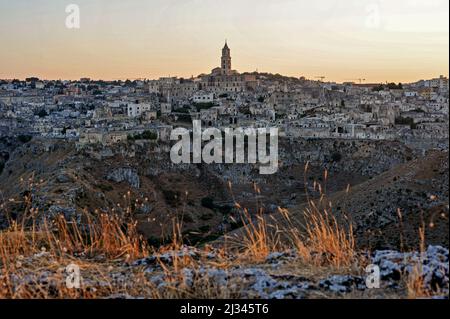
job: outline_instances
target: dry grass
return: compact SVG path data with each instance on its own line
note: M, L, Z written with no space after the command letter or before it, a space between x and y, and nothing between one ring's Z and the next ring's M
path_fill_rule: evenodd
M156 290L156 298L169 299L237 299L241 297L243 285L240 278L233 278L225 284L225 285L215 281L207 275L201 274L197 271L199 270L194 268L192 277L190 278L183 277L178 283L174 282L166 282L165 286ZM192 280L192 284L188 284L187 280Z
M101 214L97 219L90 219L85 229L81 228L75 220L68 222L61 215L52 222L45 220L40 227L33 225L30 229L24 226L13 222L10 228L0 233L0 261L1 267L0 280L1 284L0 298L45 298L50 296L58 298L94 298L93 292L88 289L73 290L66 287L65 282L67 275L61 270L71 263L75 263L86 271L95 269L99 278L106 277L106 271L102 272L99 262L89 262L90 258L102 258L111 262L117 259L127 261L142 257L148 254L145 243L136 232L136 224L132 222L124 222L116 216ZM45 269L52 273L45 284L38 283L33 277ZM50 265L45 262L51 260ZM15 278L14 284L11 278ZM41 260L40 256L46 257ZM31 259L33 263L27 262Z
M195 257L191 256L184 245L182 234L183 222L173 219L171 242L158 248L148 247L137 229L131 210L122 215L108 214L90 214L86 212L77 220L68 221L61 215L52 220L44 219L37 223L38 211L32 208L31 197L25 198L25 213L16 221L10 220L10 228L0 232L0 298L103 298L111 296L157 298L205 298L209 299L240 298L244 284L241 278L231 278L225 285L214 281L201 270L209 267L226 271L233 266L245 266L257 264L264 268L264 262L271 253L294 250L298 258L283 269L292 274L304 275L310 278L319 278L325 274L344 274L364 269L365 260L360 259L356 251L352 222L344 215L336 216L333 212L332 204L327 201L325 192L328 173L324 172L324 186L314 181L313 189L319 194L315 200L307 193L307 203L301 219L294 218L287 209L279 208L276 214L267 216L261 208L253 214L239 204L235 205L240 214L242 225L237 250L228 246L228 238L219 249L214 249L216 257L212 260L206 257L210 251L210 247L204 246ZM417 269L407 278L405 285L410 298L426 297L430 295L425 289L419 262ZM67 277L66 266L73 263L79 266L83 274L83 280L80 289L68 289L65 281ZM160 269L148 276L143 267L126 267L130 262L152 254L156 257ZM162 275L162 284L155 285L150 276ZM423 227L421 231L422 253L424 250L425 236ZM117 281L112 274L124 274L122 280ZM260 190L255 183L254 190L256 195L260 195ZM129 194L123 197L131 202ZM305 168L305 187L306 181L307 164Z
M155 250L146 246L145 242L136 230L136 223L130 219L124 220L116 215L101 214L96 217L84 213L82 227L76 220L68 221L61 215L52 221L45 220L39 226L33 222L12 223L10 228L0 232L0 298L101 298L111 296L144 296L148 298L239 298L243 285L239 278L233 278L225 285L217 283L206 275L200 273L200 268L211 267L226 270L232 266L261 262L272 252L294 247L304 257L303 264L344 266L342 259L345 254L337 254L337 250L351 247L344 239L344 233L336 224L332 228L329 219L311 215L311 223L307 228L307 239L301 238L300 233L291 223L289 228L283 228L267 221L260 211L255 219L248 211L244 209L242 219L245 236L243 242L245 249L237 254L237 259L229 260L226 247L221 248L215 260L209 260L205 257L194 258L187 254L179 254L186 248L183 243L181 222L173 221L172 242ZM163 254L172 256L170 262L158 258L164 285L157 287L151 282L142 269L126 270L129 274L125 283L115 283L110 275L115 271L120 272L123 264L153 253L157 256ZM68 289L65 283L66 276L65 267L73 262L82 269L83 277L91 278L88 283L84 282L80 289ZM320 262L313 257L315 251L334 252L338 258L329 258ZM289 211L280 209L280 214L290 223ZM210 248L206 246L199 252L206 256ZM336 243L320 243L323 238ZM42 274L46 275L44 283L39 279ZM192 272L187 278L186 268Z
M76 220L68 222L62 215L51 221L45 220L39 228L35 224L31 230L24 226L13 222L10 228L0 233L0 255L3 260L10 260L15 258L20 255L28 255L39 252L43 248L58 256L81 254L88 256L103 255L113 259L118 258L134 259L145 255L147 251L144 242L136 230L136 223L133 221L127 222L123 222L118 216L102 214L97 218L93 219L89 217L85 228L80 227Z
M422 227L419 228L420 251L420 255L419 259L414 266L412 270L413 271L406 275L405 284L407 291L407 295L408 299L414 299L427 298L432 296L433 292L428 289L425 284L425 280L423 274L423 259L426 253L425 250L425 226L422 221Z
M266 218L259 211L254 220L246 208L242 210L241 218L243 225L243 230L244 234L242 240L242 244L245 248L242 253L242 257L248 258L256 262L260 262L265 260L271 252L278 251L279 247L279 243L277 234L274 234L269 228ZM235 206L239 207L238 204Z
M413 268L412 272L407 275L406 280L406 286L408 299L414 299L425 298L429 297L433 295L425 286L425 282L423 276L422 265L418 262Z
M341 226L334 216L329 213L325 208L323 212L319 211L312 201L305 213L307 221L306 226L306 244L300 245L299 253L307 260L314 260L315 263L330 265L339 268L344 267L346 268L355 263L356 255L355 242L352 224Z
M12 222L12 226L0 233L0 298L14 299L79 298L102 298L112 296L139 296L149 298L239 298L239 285L225 286L211 280L206 276L199 274L198 269L202 266L209 265L216 268L227 268L230 264L224 251L213 261L209 261L206 257L196 260L188 254L179 255L185 248L181 234L182 224L174 220L173 225L172 242L155 250L145 244L145 240L136 232L136 223L131 219L124 220L116 215L101 214L96 218L85 213L83 227L74 220L68 222L62 215L51 221L44 220L41 226L37 227L34 223L27 227L27 222L20 223ZM166 263L162 259L158 259L164 284L162 287L156 287L149 279L141 268L124 268L123 265L153 253L156 255L167 254L171 255L171 261ZM66 265L76 264L83 274L84 281L79 289L69 289L66 284ZM110 276L114 273L126 273L123 282L117 282ZM192 284L187 284L185 268L193 271ZM206 246L202 251L206 256L210 248Z
M237 202L234 206L241 211L241 220L243 224L242 233L239 237L239 244L243 249L243 255L256 262L264 261L271 253L293 248L297 251L297 255L301 257L303 263L308 263L317 266L328 266L338 269L343 268L347 269L351 266L363 262L357 258L352 222L344 215L340 222L333 214L331 203L326 201L325 187L314 181L314 190L318 190L319 198L315 201L307 194L308 205L304 210L302 220L293 218L287 209L278 208L278 216L265 216L262 209L258 209L257 213L253 216ZM260 194L259 188L254 184L255 194ZM306 179L308 163L305 167L305 187L307 183ZM325 184L329 173L325 170L324 176ZM231 194L233 194L231 184L229 184Z

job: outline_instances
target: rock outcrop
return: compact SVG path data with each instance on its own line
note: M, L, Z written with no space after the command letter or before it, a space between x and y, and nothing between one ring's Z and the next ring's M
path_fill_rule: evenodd
M137 171L131 168L117 168L110 172L107 176L107 180L109 180L117 183L126 182L131 186L137 189L140 187L140 179L138 174Z

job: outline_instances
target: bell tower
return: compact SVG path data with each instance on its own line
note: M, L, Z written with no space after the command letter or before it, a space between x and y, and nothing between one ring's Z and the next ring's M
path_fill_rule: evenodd
M222 50L221 67L222 71L223 74L227 75L231 74L231 52L227 44L227 41L225 41L225 45L223 49Z

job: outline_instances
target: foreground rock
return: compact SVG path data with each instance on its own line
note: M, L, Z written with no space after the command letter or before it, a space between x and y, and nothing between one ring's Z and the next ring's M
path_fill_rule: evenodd
M408 276L416 271L423 280L423 289L428 292L427 297L440 298L448 298L449 290L449 270L448 249L438 246L429 246L424 253L402 253L395 251L377 251L367 258L380 269L380 289L369 289L366 284L367 276L363 269L350 271L343 270L339 271L303 265L294 251L272 253L265 261L257 263L244 263L232 255L225 255L217 250L205 251L190 247L154 255L129 263L117 262L108 262L105 257L99 256L93 259L79 259L85 265L81 271L82 291L81 297L111 298L224 298L267 299L340 298L344 297L359 298L407 298L406 281ZM61 297L60 293L68 274L64 265L55 268L58 259L43 251L28 257L21 257L16 264L16 271L8 275L0 273L0 281L7 275L16 292L23 288L40 293L45 292L44 297ZM180 266L180 260L187 261L188 266ZM86 262L95 265L89 271ZM229 266L223 266L225 260Z
M366 284L367 276L362 269L362 275L348 274L339 275L333 274L322 274L323 278L316 278L295 274L295 271L286 271L287 266L301 265L294 251L271 254L264 263L246 267L242 265L234 266L226 270L208 266L201 267L197 269L187 268L182 269L183 281L175 285L185 285L192 288L201 279L206 277L209 281L228 289L238 289L242 298L282 299L287 298L307 298L315 295L328 294L339 296L352 293L354 295L363 297L370 289ZM424 289L441 297L448 297L449 287L449 268L448 249L438 246L429 246L426 252L401 253L396 251L376 251L370 258L372 264L378 266L380 271L380 287L377 292L389 294L405 295L405 279L416 270L423 279ZM170 265L175 258L183 258L187 256L196 259L201 259L201 254L194 250L186 249L185 250L156 255L135 262L132 267L144 267L145 272L149 274L151 282L161 289L168 285L166 275L161 273L160 261L165 265ZM207 258L214 259L216 254L209 252ZM279 274L279 269L284 269L283 274Z

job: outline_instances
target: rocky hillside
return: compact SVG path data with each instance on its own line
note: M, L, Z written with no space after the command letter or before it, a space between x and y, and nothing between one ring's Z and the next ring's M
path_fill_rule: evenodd
M59 141L35 140L11 149L0 178L1 199L0 224L4 230L11 220L24 221L25 230L8 229L1 233L0 253L12 260L1 267L9 267L7 272L0 272L0 283L7 282L7 289L0 289L0 297L79 298L368 298L448 297L448 152L432 151L422 157L406 147L391 142L313 141L283 142L280 149L282 166L279 173L273 176L260 176L256 167L249 165L173 165L167 157L168 146L151 143L122 144L111 148L98 146L79 150L72 144ZM318 218L325 208L342 223L342 227L323 220L312 234L300 241L290 235L303 231L307 222L302 219L307 193L319 208L314 218ZM67 263L82 264L83 289L69 292L63 285ZM68 220L66 224L53 223L54 229L41 229L30 236L28 227L61 214ZM380 267L381 289L369 289L365 267L370 264ZM296 226L289 228L277 221L280 215L279 207L287 207ZM88 242L75 236L81 230L90 234L86 237L98 239ZM250 210L247 219L241 219L242 211L236 205ZM356 246L346 225L353 224ZM424 241L418 234L419 227L425 227ZM283 231L281 237L271 236L273 230ZM89 225L89 217L101 222ZM255 216L257 207L263 217ZM330 231L323 236L323 227Z
M448 248L449 240L448 230L449 224L448 151L431 151L425 157L421 157L396 166L389 170L377 176L355 185L350 185L335 193L326 191L326 181L314 179L306 181L310 198L320 199L319 185L326 194L322 201L324 207L337 218L342 221L351 220L359 248L378 249L418 249L420 241L419 228L425 227L425 240L427 244L443 245ZM304 223L304 211L309 207L305 204L289 207L290 212L295 215L300 225ZM274 218L279 218L278 214L274 214Z
M121 214L132 214L138 221L140 230L151 243L158 243L171 232L173 218L183 222L184 235L190 244L213 240L239 227L239 219L234 210L234 202L239 203L253 212L262 207L266 213L276 212L279 206L298 211L306 199L305 194L312 191L313 182L324 183L326 193L331 195L338 213L345 212L354 214L359 242L366 245L367 230L377 232L380 228L395 225L396 209L401 207L408 226L409 212L419 205L426 211L425 219L448 212L448 184L445 180L445 154L440 156L440 162L427 159L421 160L414 151L396 142L372 141L299 140L295 141L280 140L280 170L276 175L260 176L256 165L173 165L168 157L169 145L139 142L110 147L94 146L78 151L73 144L60 141L34 140L10 151L4 170L0 177L0 188L3 201L3 212L0 216L0 223L6 226L7 215L16 219L27 210L27 205L38 209L40 219L53 217L62 213L66 218L79 220L83 210L95 214L102 212L115 212ZM373 233L370 237L370 245L380 248L392 247L379 241L387 236L376 237ZM430 165L427 175L414 176L413 170L427 170L426 165ZM346 189L347 185L354 185L349 196L343 196L339 191ZM397 238L391 242L394 248L399 246ZM257 184L260 192L256 195L253 183ZM24 203L23 197L27 195L31 203ZM307 162L311 163L306 174L304 168ZM324 170L328 172L326 186L324 179ZM232 183L232 192L228 187L228 182ZM442 227L440 223L435 223L436 228Z
M449 231L449 185L448 152L431 151L424 158L420 158L398 166L372 179L351 188L350 193L340 192L329 197L338 213L345 212L353 219L360 244L373 248L382 248L417 247L419 242L418 230L423 224L426 228L426 239L429 244L439 244L448 247Z

